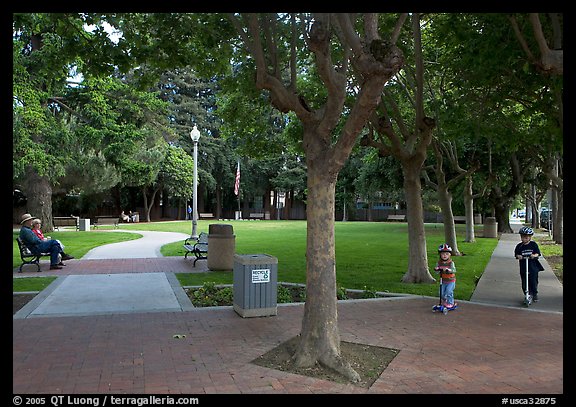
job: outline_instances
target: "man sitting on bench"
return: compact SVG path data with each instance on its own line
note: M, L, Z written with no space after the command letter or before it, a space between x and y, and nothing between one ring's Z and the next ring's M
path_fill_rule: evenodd
M42 240L33 233L31 226L32 222L35 218L29 214L24 214L20 223L22 227L20 231L19 236L22 241L29 249L33 254L50 253L51 260L50 265L50 269L61 269L64 264L62 261L75 258L63 252L60 243L56 240L52 239L46 240ZM59 255L61 255L61 260L59 259Z

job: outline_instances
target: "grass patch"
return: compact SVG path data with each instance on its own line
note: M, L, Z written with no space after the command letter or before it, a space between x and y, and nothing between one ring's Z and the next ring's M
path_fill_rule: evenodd
M408 266L408 240L407 223L361 222L337 222L335 226L336 240L336 253L337 285L350 289L362 289L369 287L376 291L436 296L438 291L438 284L408 284L400 282ZM306 221L229 221L221 223L233 224L237 254L255 254L264 253L278 258L278 280L296 283L306 283ZM458 242L460 251L464 252L465 256L454 257L458 272L458 278L455 295L458 299L469 300L498 242L497 239L478 238L475 243ZM177 277L184 286L199 286L209 281L219 284L232 284L233 274L229 272L209 272L211 273L178 274ZM429 269L432 270L438 258L436 249L444 240L444 230L442 224L426 224L426 233ZM166 256L183 256L184 252L181 241L163 246L161 252ZM199 231L208 231L208 223L220 223L216 221L199 221ZM465 233L465 225L456 225L458 235L464 237ZM183 230L170 229L174 231L188 232L190 222L183 222ZM171 224L174 228L179 222Z
M547 261L559 281L563 283L563 244L558 244L547 234L539 233L535 235L533 240L537 242L539 246L541 252L544 257Z
M16 278L13 279L13 292L25 292L30 291L35 292L39 292L43 290L54 281L58 277L54 276L49 276L47 277L38 277Z
M438 294L438 284L408 284L400 282L408 266L408 232L406 223L368 222L335 222L337 286L349 289L364 289L368 287L374 291L434 296ZM239 254L266 254L278 258L278 281L304 284L306 280L306 221L230 221L198 220L198 232L209 232L209 224L232 224L235 236L235 252ZM466 256L453 257L459 273L455 293L456 298L466 300L470 298L498 242L494 239L477 238L476 243L464 243L465 225L457 224L458 247ZM60 239L66 246L66 251L78 259L92 248L103 244L139 238L138 234L117 232L111 233L65 231L49 233L54 238ZM208 281L217 284L233 284L233 272L209 272L205 273L178 273L177 277L182 286L201 286ZM190 220L131 224L121 224L121 229L179 232L190 235L191 227ZM444 229L442 224L425 224L429 269L434 276L433 268L438 259L436 248L444 241ZM164 245L160 252L165 256L184 256L183 241ZM14 240L14 264L19 266L20 260L17 245ZM477 235L481 236L482 226L477 225Z

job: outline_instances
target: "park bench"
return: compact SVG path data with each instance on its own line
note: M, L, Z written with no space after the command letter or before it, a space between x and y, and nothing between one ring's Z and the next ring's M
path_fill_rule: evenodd
M183 246L186 251L185 256L185 260L189 254L194 254L196 258L195 259L193 265L194 267L197 261L203 259L207 259L208 247L208 234L205 232L201 232L199 236L197 241L193 244L191 243L196 240L191 237L186 239Z
M96 216L95 218L94 227L97 228L100 226L108 225L112 225L115 227L113 228L118 228L119 218L120 217L114 216Z
M455 223L465 223L466 221L466 216L453 216L454 222Z
M213 219L214 217L213 213L199 213L199 218L202 219L204 218L209 219Z
M254 219L264 219L265 214L263 213L249 213L249 218Z
M35 264L37 267L37 272L41 272L39 261L40 263L40 258L46 256L50 257L50 253L33 254L27 246L23 242L18 236L16 240L18 244L22 263L19 268L19 273L21 273L22 269L25 264Z
M76 230L79 230L79 217L71 216L68 216L64 217L53 217L53 225L55 230L59 230L59 227L70 226L75 226Z
M406 215L397 215L390 214L387 218L388 221L405 221L406 219Z

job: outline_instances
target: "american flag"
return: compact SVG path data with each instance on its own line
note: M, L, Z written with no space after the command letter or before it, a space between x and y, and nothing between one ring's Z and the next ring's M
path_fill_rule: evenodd
M237 169L236 174L234 191L235 195L237 195L239 194L240 176L240 162L238 161Z

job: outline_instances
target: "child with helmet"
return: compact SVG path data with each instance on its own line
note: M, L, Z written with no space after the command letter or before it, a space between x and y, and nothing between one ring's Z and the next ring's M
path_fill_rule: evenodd
M532 297L532 301L537 302L538 300L538 272L544 270L544 268L539 261L538 258L541 254L538 244L532 240L533 229L529 227L522 227L519 231L521 242L517 244L514 251L514 255L519 261L519 265L522 287L525 295L526 293L526 262L525 260L528 256L528 294Z
M449 309L458 306L454 301L454 293L456 278L455 279L456 267L451 258L452 249L448 244L444 243L439 246L438 250L440 258L434 270L440 274L441 282L441 297L442 305Z

